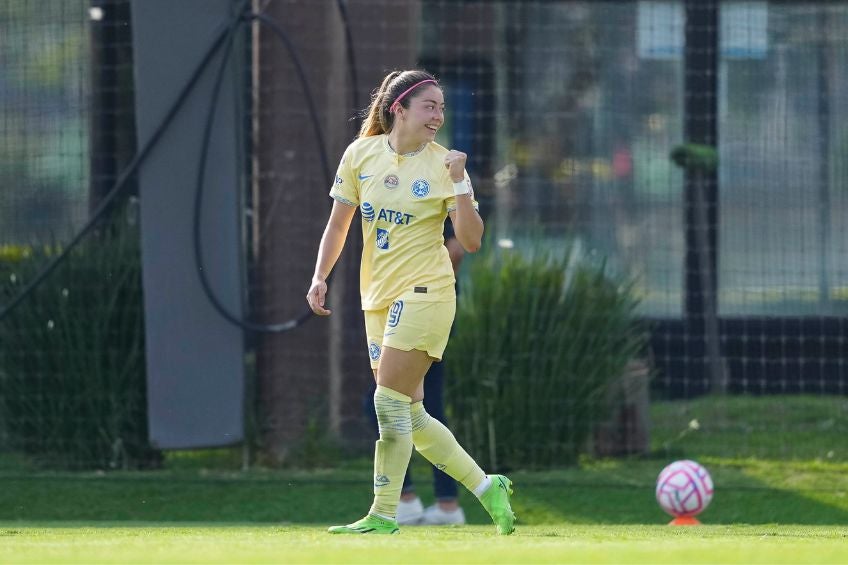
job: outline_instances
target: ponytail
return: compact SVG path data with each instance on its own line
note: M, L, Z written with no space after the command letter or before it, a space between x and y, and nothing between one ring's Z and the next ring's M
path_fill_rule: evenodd
M365 116L359 132L359 137L368 137L390 132L393 121L393 117L388 111L390 103L387 100L387 95L388 88L392 81L403 73L400 71L393 71L386 76L382 82L379 88L372 93L372 99L368 108L363 112Z

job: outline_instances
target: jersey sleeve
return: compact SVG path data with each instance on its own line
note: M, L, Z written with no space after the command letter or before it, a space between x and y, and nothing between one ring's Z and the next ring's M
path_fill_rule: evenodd
M332 186L329 193L330 197L344 204L355 207L359 205L359 189L354 176L351 166L349 151L346 151L341 160Z
M465 172L465 181L467 184L469 189L473 207L479 212L479 203L476 201L473 186L466 170ZM456 208L456 197L453 193L452 188L452 184L451 182L450 195L446 200L447 211L450 212L454 211ZM449 176L447 181L450 182Z

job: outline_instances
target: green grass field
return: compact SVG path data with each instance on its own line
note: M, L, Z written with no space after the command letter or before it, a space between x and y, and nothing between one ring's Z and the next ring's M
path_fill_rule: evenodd
M448 564L475 563L748 563L779 564L810 563L845 563L848 558L848 531L844 528L801 526L708 526L684 529L661 526L599 526L569 525L524 527L511 537L494 537L490 527L472 526L449 528L406 528L400 536L371 537L367 536L347 537L328 536L318 527L299 526L187 525L168 526L142 524L134 525L3 527L0 531L0 549L3 562L26 563L428 563Z
M232 450L170 454L164 471L63 473L40 471L11 456L0 456L0 563L670 563L848 563L848 463L846 459L846 400L839 397L747 400L707 398L685 403L657 403L653 409L653 454L640 458L582 461L578 467L540 472L516 471L508 473L515 483L514 507L519 517L515 536L498 537L481 507L469 494L461 497L470 525L461 527L405 527L399 537L335 537L325 533L327 526L359 519L371 501L369 459L348 460L334 469L255 469L239 472L239 452ZM671 460L684 457L697 459L709 469L717 486L713 503L700 517L705 525L692 528L671 527L653 498L656 475ZM414 472L425 505L433 499L428 469L416 455ZM696 429L688 426L693 418L701 423Z
M751 460L705 460L718 484L714 503L702 514L703 527L671 527L653 499L653 481L664 460L642 460L585 462L580 469L512 474L516 484L514 507L520 518L515 536L498 537L478 503L466 494L462 499L470 524L462 527L404 527L400 537L335 537L325 533L326 526L358 519L370 503L369 472L363 461L338 471L267 471L236 472L183 470L150 473L5 475L0 493L0 563L628 563L848 563L848 464L809 462L780 463ZM422 499L433 500L426 481L420 480ZM426 477L427 470L418 465L415 475Z

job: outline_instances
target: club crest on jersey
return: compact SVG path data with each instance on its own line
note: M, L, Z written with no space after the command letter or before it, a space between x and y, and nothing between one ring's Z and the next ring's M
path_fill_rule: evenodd
M393 174L388 174L384 179L384 187L391 190L397 188L399 185L399 180L398 176Z
M341 184L343 183L343 179L341 177L337 175L335 179L335 184Z
M381 228L377 228L376 239L376 245L378 249L385 250L389 250L389 234L387 230Z
M375 211L372 205L368 202L363 202L361 206L361 214L363 219L367 222L372 222L375 217Z
M381 347L377 343L373 341L369 343L369 356L372 361L378 361L380 357L381 353Z
M412 194L417 198L423 198L428 195L430 190L430 186L428 182L424 179L416 179L412 184Z

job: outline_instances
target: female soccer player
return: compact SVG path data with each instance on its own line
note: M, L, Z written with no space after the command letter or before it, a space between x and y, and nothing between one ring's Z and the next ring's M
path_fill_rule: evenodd
M345 150L330 195L335 201L320 243L314 275L306 300L317 315L330 315L325 306L326 280L341 253L356 207L360 208L364 245L361 262L360 287L370 359L377 385L374 400L379 430L374 463L374 501L367 516L349 525L330 527L330 534L399 533L396 515L403 479L414 446L422 455L474 493L491 516L500 535L514 532L514 515L510 505L511 481L502 475L487 475L458 443L451 432L423 409L423 378L434 359L441 359L456 311L455 281L447 249L443 245L442 226L449 214L457 239L467 252L475 252L481 245L483 226L465 168L467 156L458 150L448 150L433 141L444 120L444 96L436 79L422 70L389 73L374 94L358 138Z
M411 466L406 469L396 514L396 520L400 526L407 525L460 525L466 523L464 511L458 501L458 486L456 481L441 470L431 465L433 481L433 490L436 500L433 504L425 508L416 491L416 486L413 479ZM435 418L446 426L448 425L444 409L444 361L432 363L423 380L423 406L430 416ZM461 244L456 240L451 222L445 222L443 234L444 244L448 251L455 277L465 254ZM379 434L378 423L373 398L376 387L376 381L370 387L367 396L363 397L363 404L369 423L375 434ZM458 297L459 287L455 285Z

